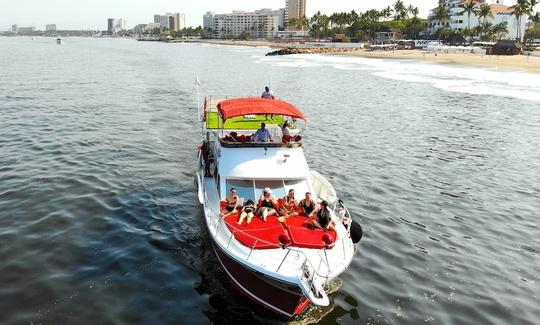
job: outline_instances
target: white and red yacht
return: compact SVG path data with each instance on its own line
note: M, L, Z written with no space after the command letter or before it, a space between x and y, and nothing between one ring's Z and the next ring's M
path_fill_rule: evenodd
M201 147L210 149L199 151L197 176L199 201L203 206L207 229L216 255L235 287L252 300L285 318L290 319L303 312L310 304L321 307L329 306L328 284L348 268L355 253L355 244L360 240L362 233L361 227L351 219L347 210L331 185L323 176L309 168L302 148L301 129L307 123L304 114L290 103L280 100L253 98L217 99L208 96L204 102L204 109L199 112L204 138ZM224 198L234 186L240 201L252 200L256 203L264 188L270 188L277 198L284 197L290 189L294 189L297 201L301 200L308 191L315 201L326 200L336 225L335 231L309 227L308 217L301 215L278 220L278 216L269 216L266 222L256 215L250 224L237 224L239 213L222 218L221 213ZM253 142L251 136L263 121L265 123L273 141L263 142ZM295 136L283 138L281 127L286 120L291 126L290 132ZM209 169L211 174L205 174L205 163Z

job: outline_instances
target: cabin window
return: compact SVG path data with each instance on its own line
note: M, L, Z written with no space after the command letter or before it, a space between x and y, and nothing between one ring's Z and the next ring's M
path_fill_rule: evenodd
M301 179L297 180L286 180L284 181L286 193L287 192L291 189L294 189L295 193L295 197L297 200L301 200L305 197L305 193L310 191L307 181L304 179ZM315 197L314 193L312 193L312 197Z
M259 197L262 193L263 189L268 187L272 190L272 194L277 198L283 197L286 194L283 182L282 180L261 180L259 181L255 181L255 185L257 197Z
M255 197L254 193L253 182L252 180L240 180L228 179L226 182L226 196L229 193L231 188L234 187L237 189L237 193L238 197L243 198L246 200L251 199L255 201Z

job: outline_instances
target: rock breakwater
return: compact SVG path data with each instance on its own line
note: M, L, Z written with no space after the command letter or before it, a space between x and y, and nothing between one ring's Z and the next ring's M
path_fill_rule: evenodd
M327 53L348 52L361 50L358 48L328 48L318 47L316 48L285 48L273 51L266 54L266 56L286 55L299 54L314 54Z

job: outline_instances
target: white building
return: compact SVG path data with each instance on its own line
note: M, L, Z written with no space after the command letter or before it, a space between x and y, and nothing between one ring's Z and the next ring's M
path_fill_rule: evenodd
M224 38L228 37L235 38L239 37L244 32L248 32L252 38L274 38L279 30L279 23L280 19L278 10L263 9L255 12L234 11L230 14L219 14L214 16L212 29L215 37L220 38Z
M179 31L184 29L185 27L185 14L183 13L176 13L172 15L174 19L173 28L174 31Z
M46 31L56 31L57 29L57 28L56 24L47 24L46 27Z
M428 33L434 33L441 28L449 28L453 30L461 30L468 27L473 28L481 24L480 18L474 14L471 14L469 22L467 13L463 13L463 8L466 0L439 0L439 4L444 5L450 14L450 19L447 21L440 21L434 18L433 10L428 17ZM489 1L483 0L474 0L479 7L482 3L489 3L492 11L493 17L487 17L486 21L496 25L500 23L506 22L508 31L506 38L510 38L512 39L516 37L518 28L521 28L521 35L524 35L527 19L523 16L520 27L516 18L512 13L508 6L504 5L504 0L493 0Z
M179 31L185 28L185 14L181 13L167 13L164 15L154 15L154 23L159 23L161 28L171 31Z

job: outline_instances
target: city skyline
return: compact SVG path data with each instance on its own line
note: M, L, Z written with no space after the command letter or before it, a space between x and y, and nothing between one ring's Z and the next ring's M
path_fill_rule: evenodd
M100 0L94 0L92 6L72 0L52 0L45 2L34 0L33 11L28 11L28 3L8 2L2 5L2 11L0 15L0 30L9 30L14 23L20 26L34 26L38 29L44 30L46 24L56 24L59 30L93 29L98 30L107 30L107 18L117 17L122 18L126 21L127 28L132 28L136 25L152 22L154 13L179 12L186 14L186 26L196 27L202 24L202 17L208 11L213 11L217 13L228 13L234 10L252 11L263 8L279 9L285 7L285 0L252 0L248 2L240 0L234 0L219 2L204 0L192 1L150 0L115 0L113 6L110 1ZM336 12L356 10L363 11L374 8L379 10L388 5L392 5L395 0L369 0L353 2L345 0L330 2L326 0L307 0L306 16L310 16L319 10L327 15ZM437 0L403 0L406 5L413 5L419 8L421 17L427 17L429 10L436 7ZM506 0L507 5L516 1Z

